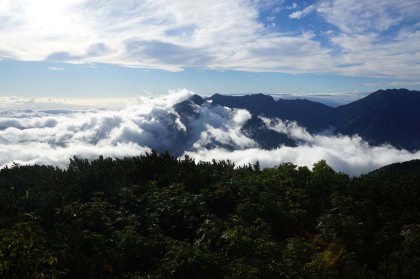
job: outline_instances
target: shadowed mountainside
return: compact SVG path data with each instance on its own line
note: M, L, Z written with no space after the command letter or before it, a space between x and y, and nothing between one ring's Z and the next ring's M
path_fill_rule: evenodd
M358 134L374 145L389 143L396 147L411 150L418 150L420 146L420 130L418 126L420 122L420 92L416 91L410 91L405 89L381 90L371 94L364 98L354 102L337 108L337 117L340 123L337 127L337 131L347 135Z

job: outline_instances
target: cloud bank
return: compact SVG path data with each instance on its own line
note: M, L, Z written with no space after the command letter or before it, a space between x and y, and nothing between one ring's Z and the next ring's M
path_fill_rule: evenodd
M193 112L189 114L180 114L174 109L174 105L190 97L192 93L186 90L177 90L168 95L156 98L140 98L136 104L132 104L120 109L58 110L4 110L0 112L0 167L15 163L24 164L51 164L56 166L65 167L72 156L77 156L92 159L100 155L114 157L136 156L152 150L167 151L177 156L189 155L197 160L208 161L215 160L231 160L237 165L252 163L258 160L263 167L270 167L286 162L310 167L316 162L324 158L336 170L355 175L371 171L386 164L420 158L420 152L413 153L388 146L371 147L358 136L351 137L322 134L313 135L293 122L284 122L278 119L261 118L269 129L287 135L299 144L295 147L279 146L275 149L269 150L261 149L255 141L242 132L241 128L252 116L247 110L233 110L208 103L192 106Z
M209 161L213 158L217 158L221 160L230 160L234 162L238 165L242 165L259 161L262 167L270 167L278 165L282 163L291 162L300 166L307 166L311 168L313 164L323 159L332 167L336 170L355 176L372 171L378 168L388 164L420 158L420 151L414 153L404 150L400 150L388 145L374 147L370 145L357 135L352 137L344 136L320 135L312 135L303 128L292 122L284 122L278 119L274 120L264 119L272 129L278 132L286 134L292 138L296 139L299 143L297 147L280 146L272 150L265 150L257 148L249 148L240 150L236 150L232 152L222 148L216 148L211 150L205 149L198 150L194 152L187 152L188 155L198 160Z
M319 0L310 5L291 3L287 1L255 0L184 0L168 2L163 0L38 0L2 0L0 4L0 58L29 61L49 61L73 63L106 63L124 66L179 71L191 67L222 70L238 70L256 72L315 73L344 75L417 79L420 73L419 56L420 35L418 31L420 7L417 0L394 1L390 0L378 1L368 0L355 3L344 0Z
M26 110L26 109L49 110L47 109L54 110L61 109L65 110L70 109L89 109L101 107L104 108L120 108L125 107L129 103L137 103L142 100L135 98L122 98L124 97L116 98L77 98L70 99L64 98L50 98L46 97L42 98L27 97L11 96L0 96L0 110L17 110L21 109Z

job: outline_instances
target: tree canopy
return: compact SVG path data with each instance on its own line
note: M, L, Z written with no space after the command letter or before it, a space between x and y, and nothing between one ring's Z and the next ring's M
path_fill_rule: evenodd
M312 170L287 163L273 168L261 169L259 164L238 166L228 161L196 162L188 157L178 159L167 153L160 154L153 152L142 156L118 159L100 157L91 161L75 157L71 159L67 170L46 166L13 166L0 169L0 278L418 278L420 264L420 173L413 171L382 171L353 178L341 173L337 173L323 161L316 163Z

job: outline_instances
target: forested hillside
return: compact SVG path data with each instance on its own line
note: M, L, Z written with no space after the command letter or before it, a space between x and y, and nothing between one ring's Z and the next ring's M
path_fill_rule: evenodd
M178 159L167 154L150 153L144 156L120 159L101 158L91 161L74 157L66 170L47 166L14 166L0 170L0 278L418 278L420 271L420 173L411 165L405 172L403 163L397 171L388 172L386 168L374 173L355 178L336 172L321 160L311 169L288 164L261 170L258 164L238 167L227 161L196 162L189 158Z

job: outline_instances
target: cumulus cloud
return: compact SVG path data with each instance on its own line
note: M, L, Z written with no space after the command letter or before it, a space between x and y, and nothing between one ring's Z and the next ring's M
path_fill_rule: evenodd
M257 146L253 141L241 133L240 128L251 116L247 111L241 110L237 111L208 104L201 106L196 106L197 114L182 117L174 110L173 106L190 97L192 93L187 90L176 90L165 96L151 98L145 97L138 98L137 102L129 105L122 109L54 110L7 110L0 112L0 143L2 147L0 157L0 167L14 162L25 163L44 163L58 165L63 165L68 159L74 155L91 158L98 155L118 157L138 155L152 149L160 151L169 151L176 155L181 155L185 150L189 150L221 146L232 149L240 149Z
M77 156L92 159L100 155L114 157L136 156L152 150L168 151L177 156L188 155L193 158L204 161L219 160L231 160L237 165L252 163L258 160L263 167L270 167L286 162L310 167L316 162L324 158L335 170L357 175L370 171L387 164L413 159L420 158L420 152L413 153L388 146L371 146L358 136L337 136L330 133L312 134L293 122L287 122L276 119L260 118L267 128L295 140L297 144L294 148L281 145L271 150L263 150L257 142L244 133L242 128L252 116L247 110L233 110L206 102L201 105L189 103L191 110L187 113L175 105L190 98L194 94L186 89L171 91L168 95L152 98L144 97L138 98L137 102L120 109L50 110L4 110L0 112L0 166L10 165L14 162L21 164L49 164L65 167L72 156Z
M356 135L352 137L346 136L324 135L312 135L294 122L284 122L278 119L271 120L264 118L264 122L272 129L278 132L286 134L292 138L298 140L298 147L281 146L272 150L266 150L258 148L249 148L241 150L230 151L222 148L206 149L202 149L192 152L185 152L191 157L203 161L211 161L212 157L221 160L229 160L233 162L237 165L242 165L259 161L262 167L270 167L278 165L282 163L291 162L297 165L304 166L311 168L313 164L321 160L326 160L336 171L340 171L355 176L371 171L388 164L420 158L420 151L414 153L404 150L395 149L391 146L371 146L361 138Z
M99 155L117 157L138 155L150 150L149 146L156 149L165 144L165 138L170 136L170 126L166 127L162 119L170 116L177 117L170 110L173 104L183 100L192 94L183 90L173 93L166 97L157 98L153 101L149 98L140 98L137 103L120 110L105 109L101 110L96 109L86 110L9 110L0 112L0 143L2 147L0 151L0 166L8 165L12 162L26 164L43 163L64 166L70 157L74 155L84 157L93 158Z

